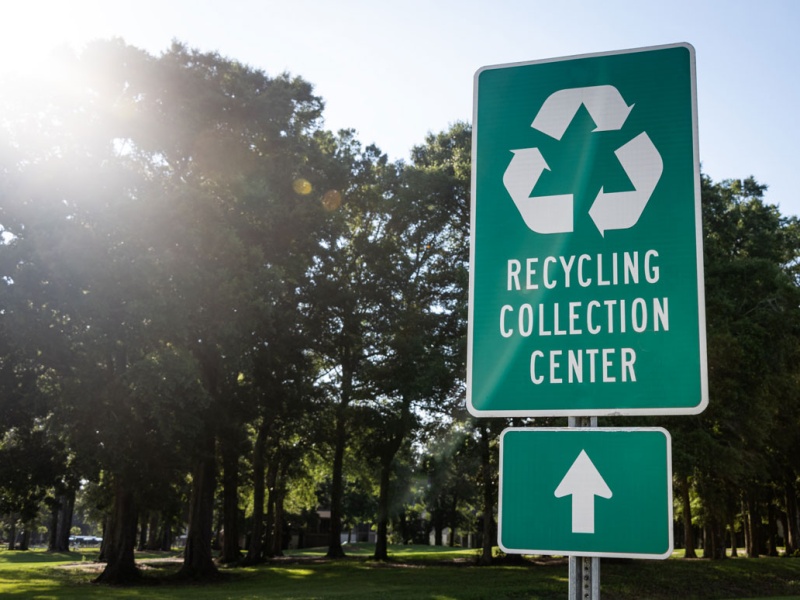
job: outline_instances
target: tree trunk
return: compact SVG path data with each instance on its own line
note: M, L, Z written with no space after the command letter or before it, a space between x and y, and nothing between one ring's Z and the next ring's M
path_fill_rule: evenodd
M402 445L409 427L411 408L411 398L407 396L402 396L400 413L395 423L394 432L383 448L381 459L381 466L379 490L378 523L375 553L373 557L377 560L388 560L388 537L389 511L391 491L391 476L394 460Z
M265 419L260 426L253 451L253 500L254 504L252 520L252 528L248 550L244 563L249 566L260 562L263 558L264 520L265 486L265 448L268 429Z
M738 557L737 541L736 532L735 519L735 515L731 512L729 519L730 541L731 557L735 558Z
M148 537L146 543L146 549L148 550L155 551L161 549L161 542L159 538L159 527L160 515L158 511L153 510L149 512L148 527Z
M397 529L399 530L401 538L401 542L404 546L410 542L411 538L410 532L407 520L406 512L401 509L399 514L397 518Z
M747 510L747 505L743 496L742 495L741 504L742 526L744 541L745 556L748 556L751 548L752 542L750 535L749 516Z
M443 546L444 514L444 512L440 505L433 509L432 522L434 533L434 546ZM437 502L441 502L440 498Z
M388 531L389 509L389 492L391 468L391 460L387 461L385 456L381 463L379 491L378 519L377 526L377 534L375 550L373 558L376 560L388 561Z
M103 572L96 578L95 582L116 585L127 584L140 579L140 573L135 563L134 548L136 543L137 517L134 492L117 477L113 483L114 502L109 523L104 535L104 541L106 545L106 566Z
M682 511L685 545L685 558L697 558L692 525L691 503L688 476L682 473L679 477L679 486L681 498Z
M59 515L61 508L59 503L54 503L51 508L49 533L48 546L48 552L58 552L58 527Z
M480 434L479 444L480 444L483 497L483 529L482 552L478 562L482 565L490 565L492 562L492 551L494 543L494 520L493 516L494 510L494 491L492 483L491 461L489 432L485 424L481 424L479 428Z
M216 516L216 525L212 529L212 538L211 547L212 551L220 552L222 541L224 536L222 520L223 516L223 511L219 511L211 516Z
M168 519L164 518L163 524L163 528L161 532L160 539L161 547L159 548L163 551L171 551L172 547L172 529L170 523Z
M336 412L336 433L332 474L331 497L331 518L328 550L326 556L330 558L341 558L345 556L341 543L343 490L343 471L344 453L347 440L345 417L346 404L341 403Z
M142 512L139 517L139 532L137 550L141 552L145 550L147 541L148 523L148 518L146 512Z
M241 557L239 542L239 510L238 501L239 471L238 467L239 457L237 445L234 438L222 442L223 476L223 528L224 534L222 542L221 563L237 563Z
M277 487L278 472L280 468L278 453L273 453L272 459L267 472L267 509L265 519L266 526L264 538L264 547L266 555L270 557L274 557L275 519L276 510L275 509L277 493Z
M19 550L22 551L28 551L30 546L31 531L32 523L24 523L23 525L22 536L20 541Z
M783 533L782 539L785 553L787 556L791 555L791 548L788 540L789 522L788 514L783 511L779 511L778 516Z
M285 477L281 476L278 481L275 487L274 498L274 532L272 540L272 549L271 553L273 557L280 557L284 556L283 549L283 536L284 530L283 526L284 518L284 501L286 493L285 483Z
M9 528L9 534L8 551L16 551L16 542L17 532L16 523L16 519L13 514L11 517L11 522Z
M760 530L761 526L760 517L757 504L753 496L753 492L747 492L746 497L747 508L746 517L746 524L748 531L747 558L756 558L760 556L761 542L761 537Z
M179 572L180 576L195 580L201 580L215 577L218 572L213 560L211 547L213 523L213 504L216 482L216 465L214 447L214 436L207 433L206 446L204 455L198 458L192 473L193 477L190 503L189 520L183 566Z
M455 547L456 530L458 517L457 512L458 500L458 496L454 493L452 497L452 500L450 508L448 512L452 520L450 527L451 534L449 540L449 547Z
M60 501L61 507L59 517L57 540L57 551L62 552L69 551L69 538L71 534L72 525L76 495L76 489L68 489L66 493L61 496Z
M800 549L800 514L798 511L797 490L794 480L787 477L785 484L785 495L787 518L788 522L786 548L788 554L792 553L796 550Z
M769 556L776 557L779 555L777 547L778 545L777 541L778 535L777 520L776 507L771 497L767 508L768 514L768 526L767 553Z
M111 537L109 532L111 531L113 518L112 512L108 511L103 520L103 540L100 547L100 551L98 557L98 562L107 562L108 550Z
M726 558L726 547L724 539L725 525L714 518L705 528L707 542L704 547L704 557L714 560L720 560Z

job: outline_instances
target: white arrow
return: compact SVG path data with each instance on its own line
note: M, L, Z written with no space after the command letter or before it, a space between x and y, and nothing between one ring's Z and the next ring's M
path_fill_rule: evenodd
M634 105L628 106L617 89L609 85L597 86L559 90L550 95L545 101L536 116L531 126L555 139L560 140L581 105L585 105L596 126L595 131L620 130Z
M612 492L584 450L582 450L554 492L555 497L560 498L568 495L572 495L572 533L593 533L595 529L594 506L594 497L612 498Z
M634 191L607 193L601 188L588 213L602 235L608 230L629 228L637 223L655 188L659 181L663 171L663 162L659 153L646 133L642 133L615 151L619 161L634 187Z
M539 233L558 233L571 232L573 228L573 194L546 196L530 198L530 195L543 171L550 169L538 148L511 150L514 155L503 176L503 182L527 226L532 230Z

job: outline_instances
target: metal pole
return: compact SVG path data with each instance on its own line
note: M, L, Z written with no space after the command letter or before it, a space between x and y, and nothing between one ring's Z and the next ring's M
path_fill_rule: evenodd
M600 600L600 558L594 557L571 556L569 560L569 600ZM568 427L597 427L597 417L568 417Z

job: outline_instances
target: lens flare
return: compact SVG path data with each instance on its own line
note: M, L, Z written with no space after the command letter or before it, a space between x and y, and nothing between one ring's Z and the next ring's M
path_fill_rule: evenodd
M328 211L333 211L337 209L341 206L342 200L341 193L336 190L329 190L322 196L322 204L324 208Z
M302 195L307 195L311 193L313 188L311 183L307 180L303 178L296 178L293 183L293 188L296 193Z

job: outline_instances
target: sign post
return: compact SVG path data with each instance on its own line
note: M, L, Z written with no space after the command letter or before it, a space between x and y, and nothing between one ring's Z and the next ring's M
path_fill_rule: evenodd
M568 563L569 600L600 600L600 557L569 556ZM597 417L568 417L569 428L580 427L597 427Z

